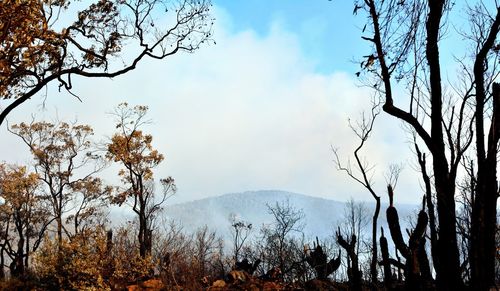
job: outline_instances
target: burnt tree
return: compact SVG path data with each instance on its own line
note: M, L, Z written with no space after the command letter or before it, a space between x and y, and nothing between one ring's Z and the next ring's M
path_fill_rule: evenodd
M443 36L450 21L450 14L460 10L458 2L442 0L392 0L388 1L358 0L355 4L355 13L362 11L369 17L361 37L370 44L371 50L361 63L362 71L357 74L383 99L383 111L400 120L411 129L422 149L417 155L426 187L427 205L430 221L432 256L439 290L458 290L464 288L457 236L457 212L455 198L458 174L465 156L472 156L477 162L475 190L470 193L472 204L471 231L469 257L471 272L471 287L475 290L485 290L494 285L494 273L496 214L498 186L496 169L497 165L500 125L498 120L499 96L494 82L498 75L498 59L500 51L497 38L500 28L500 8L498 4L476 1L465 6L468 31L454 31L471 47L462 58L442 49ZM443 59L452 55L460 71L453 79L460 84L442 82ZM432 159L431 163L426 164L424 148ZM431 196L435 196L436 208L434 213L434 205Z

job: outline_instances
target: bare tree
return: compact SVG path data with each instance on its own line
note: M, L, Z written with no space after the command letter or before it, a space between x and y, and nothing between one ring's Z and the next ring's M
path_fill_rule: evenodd
M301 234L304 227L303 221L305 217L304 212L293 207L288 199L280 202L277 202L273 205L267 205L269 213L273 216L273 223L268 227L263 227L261 230L263 237L261 256L264 265L267 265L268 270L277 267L281 273L281 279L291 278L292 271L296 268L297 262L305 259L303 255L302 243L296 240L296 236Z
M236 264L239 262L240 252L244 247L247 240L252 230L253 225L251 223L243 221L239 219L232 213L230 217L231 227L231 233L233 241L234 263Z
M339 154L338 149L332 149L335 156L334 162L336 165L338 170L344 172L355 181L363 186L371 195L375 201L375 208L372 220L372 256L370 266L370 271L371 281L375 284L378 279L377 263L378 259L377 234L378 224L378 218L380 211L380 197L373 188L373 183L371 179L371 173L373 169L365 158L360 155L361 150L362 150L372 133L375 121L380 112L379 103L374 101L369 115L363 113L360 120L354 124L349 121L349 126L358 138L360 142L353 153L355 158L355 169L349 160L345 165L341 160Z

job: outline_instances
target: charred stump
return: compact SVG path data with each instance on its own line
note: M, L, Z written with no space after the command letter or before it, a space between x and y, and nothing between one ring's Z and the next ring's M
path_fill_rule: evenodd
M362 274L359 268L359 264L358 255L356 252L356 244L357 240L356 235L352 234L350 241L345 240L341 233L339 228L337 232L337 241L341 247L345 249L351 262L351 263L348 267L347 273L349 278L350 290L357 291L362 291Z
M330 261L327 260L327 256L324 252L319 242L318 238L316 238L316 242L312 250L305 250L306 254L306 261L315 271L317 279L322 280L326 280L328 276L334 272L339 268L341 261L341 255L340 250L338 257L330 260Z
M425 234L428 222L428 217L425 211L425 196L423 202L423 207L418 216L417 224L413 232L409 233L409 241L407 245L403 239L398 213L393 204L393 195L394 195L392 187L389 184L388 189L390 204L386 212L388 224L393 241L397 250L406 259L404 271L406 290L426 290L426 286L431 285L432 277L427 256L425 249Z

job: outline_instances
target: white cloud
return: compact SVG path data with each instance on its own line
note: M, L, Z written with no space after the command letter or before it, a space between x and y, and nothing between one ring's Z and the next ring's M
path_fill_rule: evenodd
M56 106L60 119L74 119L94 125L97 136L111 135L113 127L112 119L106 113L123 100L133 104L149 105L152 123L146 130L154 135L154 144L167 158L156 172L158 177L171 175L176 179L179 190L178 200L188 200L231 192L260 189L281 189L342 200L352 197L369 200L367 193L334 168L330 144L340 148L347 154L357 143L347 126L347 118L356 116L364 108L369 108L370 92L355 85L353 77L341 72L335 72L328 75L317 73L301 51L299 41L294 34L276 25L271 26L268 36L259 36L252 31L229 32L223 25L231 26L229 17L219 10L216 39L218 44L203 48L194 54L178 54L163 62L148 61L139 66L137 70L114 80L75 79L75 92L84 99L82 103L67 95L50 90L47 102L47 117L52 115ZM382 173L387 160L405 161L406 146L400 134L401 130L393 119L380 119L379 126L385 129L377 131L367 148L370 158ZM26 162L27 152L21 150L20 142L1 128L2 141L0 145L1 159L13 162ZM37 99L15 111L10 117L11 123L28 119L41 99ZM412 201L420 191L413 183L403 182L407 194L400 201ZM377 176L379 189L384 190L384 180ZM407 168L408 174L415 176L414 170ZM109 170L104 176L115 177Z

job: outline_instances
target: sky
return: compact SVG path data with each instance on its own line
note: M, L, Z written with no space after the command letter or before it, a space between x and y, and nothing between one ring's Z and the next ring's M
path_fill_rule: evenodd
M144 61L134 72L112 79L74 79L75 92L82 102L64 92L59 92L52 86L46 90L46 97L39 95L17 109L8 118L10 124L31 120L33 113L36 119L58 120L72 120L93 125L96 139L107 140L114 131L113 120L109 114L118 103L148 105L151 124L144 127L144 131L153 135L153 146L166 156L165 161L154 171L157 178L173 176L179 190L170 203L181 202L229 193L266 189L283 190L343 201L350 198L371 201L369 193L343 173L336 170L332 148L337 148L346 162L358 142L348 126L348 118L357 119L362 111L370 108L371 91L359 85L355 75L360 66L354 62L370 51L360 37L364 16L352 16L352 1L305 0L283 1L253 0L215 0L213 11L215 17L214 36L215 44L204 46L193 54L180 53L161 61ZM376 129L363 154L374 167L373 181L376 190L386 199L384 174L391 162L405 165L396 191L400 203L417 203L423 193L408 140L400 123L383 114L377 121ZM18 138L8 133L3 125L0 129L0 159L10 163L30 163L29 152ZM115 166L107 169L100 175L110 183L119 183Z

